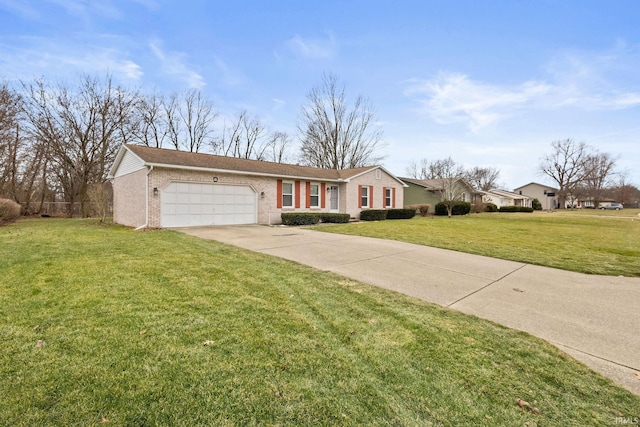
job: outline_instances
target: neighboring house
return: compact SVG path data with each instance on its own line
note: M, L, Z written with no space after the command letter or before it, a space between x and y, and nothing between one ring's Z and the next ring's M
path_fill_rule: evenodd
M534 199L538 199L540 201L543 210L550 210L558 208L558 189L538 183L533 182L514 189L515 193L529 197L529 207L531 207L531 203Z
M483 204L484 203L493 203L499 208L503 206L520 206L531 207L531 201L528 196L506 190L492 189L486 192L481 190Z
M358 219L361 209L402 207L404 183L380 166L374 166L343 170L333 170L163 149L123 144L108 175L113 183L114 199L113 216L116 223L141 228L177 227L240 224L280 224L282 212L327 212L346 213Z
M408 186L404 190L404 206L413 206L423 204L429 204L430 208L429 212L433 213L435 210L435 205L442 201L441 194L442 190L447 186L450 180L446 179L439 179L423 180L401 177L400 179ZM456 199L474 204L478 200L481 194L462 179L455 179L452 184L454 187L452 193L456 195Z

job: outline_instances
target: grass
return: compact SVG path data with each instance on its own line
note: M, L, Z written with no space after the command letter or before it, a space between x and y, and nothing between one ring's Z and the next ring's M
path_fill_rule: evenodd
M280 259L169 231L136 232L122 227L98 225L90 220L24 220L0 229L0 333L3 338L0 356L0 424L15 426L50 425L186 425L409 425L458 426L613 425L616 417L632 417L640 415L640 398L593 372L541 340L488 322ZM537 415L516 405L516 398L523 398L541 411Z
M409 220L395 220L317 227L323 231L396 240L526 263L592 274L640 277L640 222L639 209L627 209L623 211L598 211L594 210L523 213L509 213L473 214L457 217L419 217Z

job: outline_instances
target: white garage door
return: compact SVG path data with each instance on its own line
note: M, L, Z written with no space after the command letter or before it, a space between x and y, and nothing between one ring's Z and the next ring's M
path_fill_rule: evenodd
M161 223L163 227L176 227L237 224L251 224L257 222L257 199L255 191L249 186L239 185L225 185L202 183L191 183L173 182L161 191Z

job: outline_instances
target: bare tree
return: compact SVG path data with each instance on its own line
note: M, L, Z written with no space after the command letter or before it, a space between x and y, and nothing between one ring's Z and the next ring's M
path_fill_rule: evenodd
M429 173L429 162L426 158L422 158L418 163L413 159L405 169L405 172L409 178L420 179L428 179Z
M606 189L611 186L616 164L616 160L608 153L597 153L588 155L584 163L584 176L583 185L586 195L593 201L594 207L598 207L604 196Z
M567 198L571 193L575 191L585 178L585 163L589 156L590 147L583 142L577 143L571 139L566 139L552 142L553 153L545 156L541 159L539 166L540 171L554 180L558 186L559 190L557 194L561 210L565 208Z
M217 142L216 147L218 152L225 156L247 159L251 159L264 160L265 152L267 148L267 131L264 125L258 118L249 116L248 112L245 110L240 112L230 125L224 124L222 136Z
M286 132L274 131L269 137L264 152L264 160L279 163L289 163L291 160L289 155L292 142L290 137Z
M136 103L135 114L133 118L133 123L131 127L131 137L135 142L149 147L162 148L169 133L164 105L165 100L162 95L153 94L139 97Z
M182 94L173 94L162 103L162 109L166 134L173 147L177 150L183 150L197 153L213 145L213 124L218 115L213 106L212 102L202 96L199 90L193 89Z
M491 167L474 167L465 171L463 176L466 182L474 188L478 190L486 191L497 187L497 183L500 173L498 169Z
M324 76L322 84L318 87L313 88L308 95L308 105L302 108L298 128L299 135L301 140L300 159L305 165L329 169L338 169L355 168L380 162L384 158L377 152L382 146L382 131L375 129L374 114L374 109L366 98L358 96L352 106L348 105L344 86L340 85L336 76L330 74Z
M19 203L17 192L17 182L19 166L18 159L21 145L19 116L21 107L21 99L19 95L12 90L4 83L0 88L0 197L4 197L12 199Z
M41 80L23 85L26 104L25 111L34 139L46 145L46 151L51 168L67 202L80 202L83 216L89 215L89 205L88 189L90 184L102 181L106 175L107 169L112 162L119 146L126 141L129 132L125 129L131 122L131 117L137 96L112 83L111 76L107 75L103 80L88 76L82 76L76 86L61 84L53 88Z
M431 185L435 190L440 202L444 204L447 210L448 217L451 217L454 206L463 199L463 195L466 194L466 187L463 178L465 172L463 167L455 162L450 156L448 158L431 162L428 169L429 173L427 180L431 180Z

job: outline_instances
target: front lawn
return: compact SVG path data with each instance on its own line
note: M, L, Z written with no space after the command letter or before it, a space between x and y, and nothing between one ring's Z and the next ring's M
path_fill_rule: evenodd
M409 220L396 220L318 227L322 231L397 240L492 257L592 274L634 276L640 276L640 218L637 214L640 210L627 209L623 211L604 211L594 210L523 213L496 213L474 214L456 217L419 217Z
M0 332L3 340L0 355L0 424L10 426L59 425L161 425L192 426L281 425L588 426L613 425L617 417L638 417L640 398L620 388L539 339L482 320L287 261L170 231L137 232L122 227L97 225L93 220L23 220L0 229ZM517 405L516 398L525 399L535 410Z

